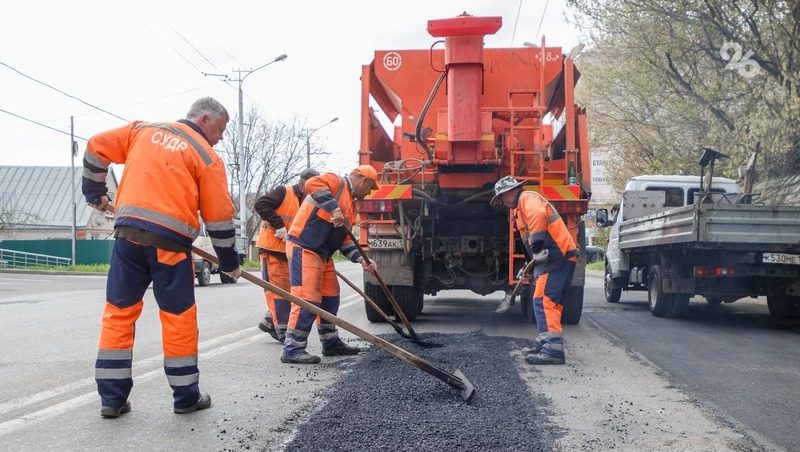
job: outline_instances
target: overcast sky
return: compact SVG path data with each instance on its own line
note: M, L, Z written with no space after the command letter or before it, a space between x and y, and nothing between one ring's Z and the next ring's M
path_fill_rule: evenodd
M573 26L566 22L564 0L519 0L287 1L215 1L97 0L51 1L29 0L5 6L0 34L0 109L68 133L70 115L75 116L75 135L85 138L106 129L126 123L24 77L8 66L122 118L158 121L182 119L193 99L209 95L221 101L234 116L237 112L237 90L216 78L203 76L203 72L235 75L233 69L253 69L286 52L289 58L251 74L243 84L245 109L257 104L268 120L306 118L310 127L320 126L336 116L341 119L316 132L321 145L332 153L325 170L341 171L355 165L359 140L360 66L370 62L376 49L428 48L435 40L426 31L427 20L454 17L464 11L476 16L502 16L503 26L497 34L485 38L486 47L506 47L546 37L549 46L562 46L565 52L583 40ZM0 111L0 165L69 166L69 137ZM78 140L81 156L86 141ZM541 31L536 35L546 5Z

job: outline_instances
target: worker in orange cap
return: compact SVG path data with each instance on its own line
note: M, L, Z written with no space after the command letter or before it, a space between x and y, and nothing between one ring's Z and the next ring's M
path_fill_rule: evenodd
M563 309L562 302L572 280L578 254L575 243L561 217L554 207L540 193L522 190L523 181L517 181L511 176L505 176L495 184L495 195L490 202L494 205L500 203L510 208L528 256L534 263L535 288L533 292L533 310L538 331L534 344L525 359L529 364L564 364L565 358L561 319Z
M278 186L256 199L254 208L262 220L261 229L256 243L261 261L262 278L283 289L290 291L288 264L285 241L291 224L305 195L305 184L309 178L320 175L315 169L306 169L300 173L298 183ZM284 341L291 304L273 292L265 290L267 314L258 324L259 329L268 334L281 343Z
M374 188L378 187L378 172L370 165L360 165L344 178L330 172L310 179L306 184L308 195L302 203L289 230L286 252L289 262L291 293L306 300L335 315L338 311L340 300L340 290L331 255L338 250L351 261L361 263L365 271L373 273L378 269L375 262L366 259L348 236L345 229L355 223L354 199L362 199ZM281 361L285 363L312 364L320 362L320 357L306 353L307 340L316 316L296 305L292 305ZM319 318L318 332L322 346L322 354L328 356L357 354L360 350L356 347L347 345L339 337L335 325Z
M83 161L82 191L90 205L100 210L112 210L105 181L110 163L125 164L125 173L116 196L114 231L115 240L107 282L107 300L102 320L95 375L101 402L101 417L115 418L129 411L131 406L128 397L132 388L132 364L135 324L143 308L143 298L151 281L161 320L165 374L173 392L175 413L183 414L211 407L211 397L199 389L197 311L194 295L194 273L190 247L200 231L198 210L202 217L224 273L236 281L241 273L234 243L235 232L233 222L234 208L228 193L225 165L212 148L222 137L229 119L228 111L217 101L209 97L199 99L191 106L186 118L175 122L148 123L139 121L95 135L89 140Z

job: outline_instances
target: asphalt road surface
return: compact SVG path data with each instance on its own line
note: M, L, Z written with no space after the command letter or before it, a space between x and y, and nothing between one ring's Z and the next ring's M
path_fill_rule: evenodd
M324 357L320 365L306 367L279 363L281 346L254 327L265 311L261 289L243 280L234 285L214 284L196 288L200 327L200 385L213 396L213 408L181 417L171 412L171 391L163 374L158 317L150 290L137 328L131 413L115 420L101 419L92 375L104 295L105 277L0 273L0 441L3 450L642 450L800 450L800 357L797 345L800 323L770 321L764 303L740 303L713 307L694 301L685 320L655 319L646 309L644 293L624 294L620 305L603 302L600 277L588 278L584 318L579 325L566 327L568 365L537 369L525 364L520 350L532 337L532 327L523 321L516 307L504 315L492 314L503 293L481 297L459 290L427 297L425 310L413 327L424 337L446 347L424 350L398 338L389 325L367 323L360 299L343 284L341 316L450 371L459 367L479 390L468 406L452 388L343 331L342 337L366 350L356 357ZM360 283L360 266L336 264L344 275ZM319 343L312 331L308 351L319 354Z

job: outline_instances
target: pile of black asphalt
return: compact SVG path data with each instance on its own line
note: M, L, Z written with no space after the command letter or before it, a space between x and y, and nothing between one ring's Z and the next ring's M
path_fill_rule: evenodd
M371 347L356 358L349 370L321 396L322 405L308 414L308 419L301 422L291 442L285 445L286 451L512 451L545 451L553 449L558 429L547 421L547 403L543 396L533 393L519 375L519 357L511 352L529 344L511 338L493 337L478 333L462 334L419 334L422 340L444 344L442 348L422 348L388 335L383 337L451 373L458 367L478 390L472 401L466 404L455 388L375 347Z

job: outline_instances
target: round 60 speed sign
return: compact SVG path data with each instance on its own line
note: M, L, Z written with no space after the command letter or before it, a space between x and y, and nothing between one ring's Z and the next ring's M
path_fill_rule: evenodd
M399 69L402 64L402 58L399 53L394 51L389 51L391 52L386 53L383 59L383 64L386 69L392 71Z

